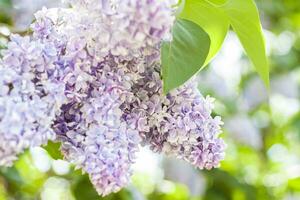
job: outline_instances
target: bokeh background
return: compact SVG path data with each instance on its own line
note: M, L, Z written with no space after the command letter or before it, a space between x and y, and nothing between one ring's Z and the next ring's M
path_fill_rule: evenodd
M131 185L116 194L103 198L98 196L89 181L87 176L76 170L67 162L53 159L47 151L41 148L34 148L24 153L12 168L0 168L0 200L101 200L207 200L296 200L300 199L300 0L256 0L259 8L264 29L271 71L271 88L267 91L244 54L241 46L233 33L229 34L221 51L211 64L199 74L199 88L204 95L209 95L216 98L215 115L221 115L225 124L222 136L227 142L226 158L221 164L220 168L209 171L200 171L185 163L162 155L156 155L146 149L142 149L135 166ZM13 32L24 34L28 32L28 27L32 21L34 12L44 6L52 7L60 4L58 0L0 0L0 49L5 48L9 34Z

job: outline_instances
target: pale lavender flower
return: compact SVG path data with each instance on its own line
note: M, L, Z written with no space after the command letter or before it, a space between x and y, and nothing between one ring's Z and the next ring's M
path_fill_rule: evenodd
M174 21L173 11L168 3L164 1L150 0L142 0L138 1L134 0L93 0L89 1L85 0L69 0L68 2L73 5L75 14L72 19L75 35L71 30L72 36L81 34L83 38L86 38L87 45L89 52L97 57L104 57L109 54L112 54L116 56L137 56L140 49L149 46L154 46L160 43L161 40L169 36L172 25ZM80 14L78 17L78 11L76 12L80 8Z
M219 138L221 121L219 117L212 118L211 115L213 106L211 97L204 98L198 90L196 82L192 80L179 88L172 91L165 97L162 93L162 82L159 75L160 65L155 63L147 67L141 78L134 87L135 92L137 99L132 105L132 109L126 117L129 123L136 129L140 131L144 144L149 145L152 150L156 152L163 152L167 154L176 156L189 162L201 169L205 168L210 169L218 166L220 161L224 158L224 152L225 146L223 140Z
M112 192L116 192L128 184L131 174L131 166L134 162L136 153L140 142L140 137L138 131L130 128L123 118L123 105L129 104L134 95L130 91L132 83L131 80L127 75L124 67L114 57L111 56L91 69L92 78L91 82L86 86L89 88L86 94L86 98L82 98L80 102L70 98L68 104L62 106L63 113L56 121L54 127L59 140L62 141L62 151L66 159L74 164L85 172L89 174L91 181L100 195L106 195Z
M55 134L51 127L52 123L56 116L60 111L60 107L64 102L63 85L55 80L52 76L55 70L54 63L57 57L56 49L50 44L43 44L37 41L30 40L30 37L22 37L14 34L8 44L8 49L3 51L3 57L0 63L0 130L0 165L10 166L17 157L18 154L23 152L26 148L38 146L48 143L46 141L55 139Z
M138 1L134 0L121 0L117 6L116 13L113 17L114 23L110 26L114 29L112 32L112 37L110 43L112 46L112 54L117 55L127 55L129 51L129 53L134 54L136 50L149 46L155 46L161 42L161 40L169 36L172 25L174 21L174 17L172 14L172 10L170 6L165 1L149 0L142 0Z
M3 58L0 64L0 72L5 75L0 80L0 164L11 164L18 154L28 147L41 145L52 139L62 143L62 152L65 158L88 174L99 195L105 195L118 191L129 183L132 167L140 143L148 145L156 152L163 152L184 159L202 169L216 167L223 158L224 144L219 137L221 121L219 117L211 118L212 103L210 98L204 98L197 89L196 85L190 82L166 95L162 95L162 81L160 75L159 47L162 40L168 38L174 18L170 4L164 1L153 0L67 0L71 8L43 9L35 15L36 20L31 27L33 31L33 37L12 36L12 40L3 54Z
M65 84L64 91L68 102L61 107L62 113L55 121L53 127L58 137L58 141L62 141L62 150L65 158L89 174L91 180L99 194L104 195L117 191L126 185L129 181L131 173L131 165L134 161L135 153L140 142L138 131L131 129L123 118L123 111L121 110L133 96L131 89L132 82L136 78L124 68L125 62L135 64L132 60L125 61L119 58L110 55L109 50L105 52L102 48L98 48L104 54L98 54L92 51L97 48L92 47L92 44L103 44L95 39L97 34L101 34L101 20L98 27L96 21L101 19L101 13L93 13L91 18L89 11L83 11L78 14L73 9L55 10L54 9L48 10L44 9L41 13L37 15L37 21L33 28L34 32L36 37L41 39L45 42L55 42L57 38L68 38L61 46L61 54L56 63L57 68L59 68L59 80ZM63 15L59 24L56 24L57 19L52 16L52 12ZM41 24L48 24L46 30L51 30L44 32L45 28L39 28ZM50 36L46 33L51 32Z

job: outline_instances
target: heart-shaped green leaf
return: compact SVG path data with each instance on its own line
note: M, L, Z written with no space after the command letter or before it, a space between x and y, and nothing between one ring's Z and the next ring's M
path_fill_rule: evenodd
M161 55L162 65L163 87L165 93L183 84L195 74L203 65L207 57L209 51L210 43L210 39L207 33L199 26L193 22L188 20L181 19L177 20L172 30L173 36L173 40L170 42L165 42L162 44Z
M229 18L231 26L236 33L244 48L246 53L249 57L253 63L256 70L259 74L267 86L269 86L269 67L267 59L266 52L265 43L261 25L257 8L253 0L228 0L228 2L221 7L227 14Z
M180 18L186 19L192 21L197 24L206 31L211 40L211 43L209 53L203 67L207 65L217 53L220 49L222 45L229 28L229 22L228 18L224 12L218 8L214 6L211 2L204 0L185 0L185 6L181 14L180 13ZM219 0L218 4L224 2L224 0Z
M269 68L266 53L263 34L258 12L254 0L185 0L185 5L183 10L179 16L181 18L190 20L196 23L206 31L210 37L211 43L210 51L204 66L214 57L219 50L228 31L229 26L230 24L239 38L247 54L253 63L257 71L267 86L269 86Z

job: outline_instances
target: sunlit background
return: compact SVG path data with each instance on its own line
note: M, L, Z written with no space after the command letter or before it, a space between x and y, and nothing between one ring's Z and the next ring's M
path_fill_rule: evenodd
M72 167L69 163L61 160L54 160L43 148L34 148L22 155L13 168L0 168L0 200L29 200L33 199L50 200L94 200L98 199L115 200L196 200L200 199L215 200L264 200L273 199L296 200L300 199L300 0L257 0L263 24L271 70L271 88L267 90L244 55L243 50L234 34L230 33L227 38L222 50L210 65L199 74L199 88L203 95L209 95L216 98L215 114L222 116L225 123L222 136L227 142L226 158L221 164L220 168L209 171L200 171L183 162L152 153L144 148L139 154L137 162L134 167L134 174L131 185L116 194L103 198L99 197L89 182L88 177ZM58 0L0 0L0 49L5 47L10 32L26 33L33 18L33 13L44 6L51 7L59 5Z

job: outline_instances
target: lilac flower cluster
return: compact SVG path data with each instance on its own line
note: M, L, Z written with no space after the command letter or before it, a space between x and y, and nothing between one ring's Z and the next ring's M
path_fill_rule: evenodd
M188 161L200 169L217 167L224 156L224 143L219 137L221 121L219 117L211 118L212 104L211 98L203 98L192 80L165 96L162 92L162 81L160 75L160 55L159 48L160 42L169 36L174 19L171 7L166 1L154 0L66 0L72 8L43 9L35 14L36 20L31 27L33 31L32 37L12 36L11 41L0 62L0 165L10 165L25 148L46 144L49 139L61 142L61 150L65 159L73 163L78 168L89 174L91 181L100 195L104 195L118 191L128 183L132 173L131 168L140 144L149 146L154 152L163 152Z
M66 159L75 164L89 174L91 180L99 194L105 195L117 191L128 183L131 175L131 165L135 159L135 154L138 150L138 146L140 142L139 132L129 127L128 123L124 120L122 109L133 100L133 96L130 90L131 83L131 79L127 74L125 66L119 63L113 56L109 56L105 60L97 65L93 70L93 80L88 86L87 98L78 102L70 97L69 103L62 107L63 112L55 122L54 128L57 134L59 141L62 141L62 151Z
M50 139L55 139L55 134L51 127L52 121L60 111L60 107L65 101L63 88L63 84L58 82L54 77L56 69L52 62L57 59L57 54L56 50L51 43L42 43L32 40L28 37L22 37L13 35L7 49L2 53L3 57L0 63L0 155L0 165L10 166L16 158L17 154L21 153L25 149L29 147L39 146L46 143Z
M195 80L191 80L184 85L172 91L165 96L162 93L162 82L160 78L160 68L159 64L149 62L150 64L137 83L133 89L136 96L136 101L131 105L132 109L128 115L128 119L135 121L135 129L139 130L144 144L149 145L152 150L156 152L163 152L170 155L174 155L189 162L197 167L201 169L205 168L210 169L218 166L220 161L224 158L224 153L225 145L222 139L218 138L221 131L220 126L222 123L220 117L212 118L211 113L213 106L213 99L209 97L204 98L197 89L197 85Z

